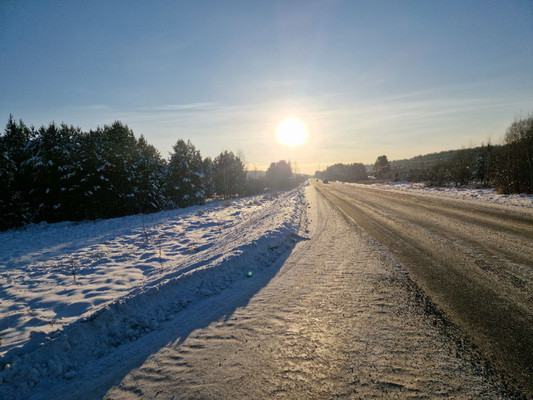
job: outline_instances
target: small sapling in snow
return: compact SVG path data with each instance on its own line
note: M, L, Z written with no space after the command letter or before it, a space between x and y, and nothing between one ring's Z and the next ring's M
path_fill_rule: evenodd
M162 252L162 242L163 234L159 234L158 237L158 246L159 260L160 264L161 272L163 271L163 267Z
M71 269L71 273L73 277L75 285L76 283L77 285L76 270L75 263L73 257L71 257L70 262Z

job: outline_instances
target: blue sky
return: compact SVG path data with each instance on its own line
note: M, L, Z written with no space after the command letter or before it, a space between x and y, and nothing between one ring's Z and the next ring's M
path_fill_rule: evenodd
M373 162L382 153L393 159L481 144L491 138L497 144L514 117L533 112L533 1L449 1L345 1L337 0L315 1L21 1L4 0L0 4L0 116L6 123L10 114L35 127L52 121L73 124L87 130L119 120L129 125L138 137L141 133L166 156L178 138L190 139L204 156L215 156L224 150L242 151L251 168L264 169L271 162L286 159L296 163L300 172L311 172L337 162ZM275 127L288 116L300 117L309 129L309 143L297 148L285 148L275 142Z

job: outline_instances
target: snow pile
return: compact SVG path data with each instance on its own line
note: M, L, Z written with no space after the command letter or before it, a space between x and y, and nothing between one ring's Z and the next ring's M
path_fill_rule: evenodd
M77 224L69 223L33 226L23 230L14 230L0 234L0 312L2 316L0 324L0 399L23 398L25 393L40 382L52 379L71 379L84 364L108 353L120 344L135 340L149 332L198 299L218 293L236 280L269 266L300 239L298 235L306 219L304 191L300 188L277 196L260 196L153 214Z
M493 203L507 206L528 207L533 207L533 195L518 194L508 195L498 194L495 189L491 188L467 187L445 187L427 186L423 183L399 182L374 184L372 186L388 190L394 190L406 192L419 193L464 200L472 200Z

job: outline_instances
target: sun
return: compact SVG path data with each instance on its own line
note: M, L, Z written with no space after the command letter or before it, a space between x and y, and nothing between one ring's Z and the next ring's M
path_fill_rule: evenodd
M297 118L292 117L284 119L277 127L276 132L276 137L278 142L283 145L293 147L299 146L303 144L307 141L308 134L306 126L304 122Z

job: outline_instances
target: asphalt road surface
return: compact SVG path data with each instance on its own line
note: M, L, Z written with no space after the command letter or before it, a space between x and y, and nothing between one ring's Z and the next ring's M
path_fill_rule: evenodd
M95 382L93 387L107 399L333 399L400 398L509 399L515 396L489 365L494 365L526 390L530 390L525 377L531 370L531 240L533 235L531 217L480 207L468 207L451 201L435 200L339 184L307 187L310 224L306 236L282 262L238 285L195 305L162 328L172 339L155 349L138 349L147 353L134 368L126 362L110 370L122 370L120 378L103 386ZM485 356L492 359L490 364L483 361Z
M533 397L533 213L531 209L506 208L494 205L375 189L370 187L333 183L327 185L315 182L317 189L351 221L363 229L382 244L386 246L410 273L413 279L450 318L462 328L497 369L505 371Z

